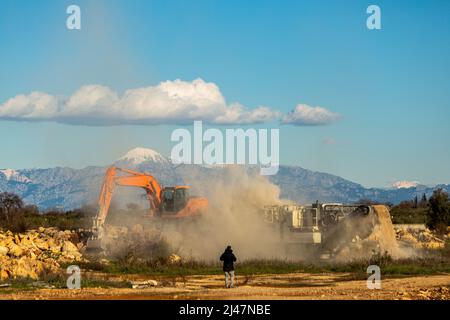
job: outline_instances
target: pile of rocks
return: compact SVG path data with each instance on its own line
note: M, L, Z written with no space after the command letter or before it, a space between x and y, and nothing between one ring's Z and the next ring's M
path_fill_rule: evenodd
M442 287L423 289L417 288L411 289L407 291L403 291L399 292L400 299L405 300L450 300L450 289L447 285L447 287Z
M27 278L38 279L40 275L49 272L54 272L58 271L60 267L60 263L67 263L81 261L82 257L80 250L83 244L77 241L78 237L76 232L68 230L64 231L59 231L54 228L41 228L37 230L30 230L25 233L13 233L10 231L0 231L0 280L12 278ZM78 246L74 244L78 242Z
M445 240L440 238L435 235L428 229L424 227L407 225L405 226L399 226L395 228L396 232L396 236L397 240L415 248L433 249L437 249L445 247Z

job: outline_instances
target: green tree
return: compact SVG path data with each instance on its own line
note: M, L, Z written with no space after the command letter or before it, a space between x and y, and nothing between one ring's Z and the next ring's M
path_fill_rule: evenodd
M437 189L429 199L429 209L427 215L427 225L430 229L435 230L442 233L446 232L447 227L450 223L450 202L448 193L447 193L441 189Z
M423 193L422 197L421 202L425 202L426 203L427 202L427 198L425 193Z
M419 203L419 207L422 208L426 208L428 204L428 201L425 193L424 192Z

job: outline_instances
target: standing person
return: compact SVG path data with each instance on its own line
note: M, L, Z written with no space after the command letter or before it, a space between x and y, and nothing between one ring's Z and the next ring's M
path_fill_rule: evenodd
M231 246L227 246L227 247L223 253L220 257L220 261L223 261L223 270L225 273L225 282L226 288L230 288L234 287L234 262L237 260L235 255L233 253Z

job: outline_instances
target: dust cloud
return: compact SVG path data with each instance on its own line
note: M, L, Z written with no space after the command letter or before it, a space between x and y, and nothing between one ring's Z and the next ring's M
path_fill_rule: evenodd
M202 259L216 259L227 245L231 245L239 259L264 258L279 258L283 256L283 251L279 241L279 235L278 231L264 222L261 216L261 208L266 205L281 204L279 187L269 182L267 178L256 173L249 173L243 168L239 166L227 166L221 170L214 180L202 181L195 174L183 177L185 181L209 201L208 213L201 219L194 223L185 225L181 230L166 232L166 237L171 240L174 245L179 246L182 254Z
M206 261L216 260L227 245L231 245L236 255L240 260L251 259L287 259L302 260L311 258L310 252L312 248L296 247L294 252L281 242L279 226L265 222L262 216L262 208L267 205L287 204L286 200L280 199L280 189L256 171L251 171L237 165L230 165L217 170L213 178L209 175L202 175L201 171L185 171L183 179L187 185L191 186L194 193L208 199L209 205L208 212L202 218L162 221L140 217L139 222L126 215L116 218L117 225L129 225L121 230L111 229L115 234L110 240L111 248L117 249L125 246L125 249L138 244L142 252L155 252L160 249L153 244L163 239L170 247L171 253L175 253L185 258ZM322 248L330 252L336 261L347 261L370 258L374 253L383 254L387 251L392 258L401 258L412 256L412 252L399 247L388 209L384 205L374 206L371 214L364 216L351 216L339 223L334 230L329 231Z
M400 246L397 240L395 231L388 208L384 205L372 205L373 211L365 217L354 217L348 218L338 226L340 232L336 234L332 242L337 246L333 249L336 253L335 260L343 262L361 259L369 259L375 254L385 255L386 254L395 259L399 259L411 257L417 255L414 249Z

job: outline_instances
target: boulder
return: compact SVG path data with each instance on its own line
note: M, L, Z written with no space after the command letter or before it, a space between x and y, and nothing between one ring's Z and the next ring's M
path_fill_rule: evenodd
M65 241L62 247L62 252L70 253L77 252L78 252L78 248L74 244L69 241Z
M45 250L43 251L49 250L49 243L46 241L44 241L40 239L39 240L35 242L36 247L41 250Z
M8 270L4 269L5 268L0 267L0 280L2 281L8 279L10 276L10 272L9 274Z
M12 243L9 247L9 254L15 257L20 257L24 252L21 246L20 246L16 244Z
M159 285L158 284L157 281L153 280L148 280L144 281L135 281L131 282L131 284L133 289L141 289L150 287Z
M4 246L0 246L0 256L2 256L6 255L9 251L8 247Z
M173 253L168 257L168 260L169 264L177 264L181 263L181 257Z

